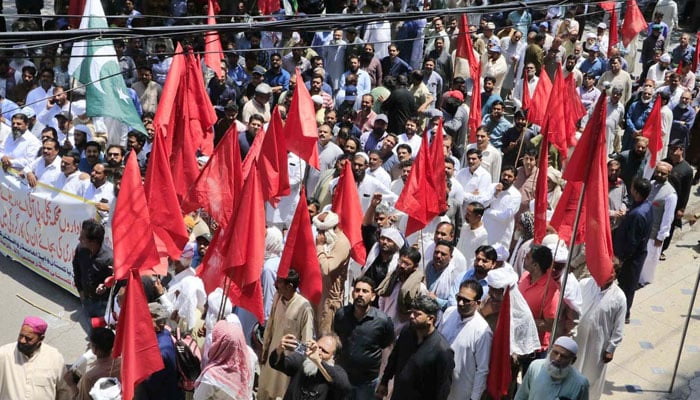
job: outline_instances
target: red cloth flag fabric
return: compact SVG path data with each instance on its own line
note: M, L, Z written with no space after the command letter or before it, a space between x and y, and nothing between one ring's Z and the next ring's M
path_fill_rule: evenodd
M649 162L650 168L655 168L659 153L663 146L662 137L662 119L661 115L662 101L661 97L657 95L655 102L642 130L642 135L649 140L648 150L651 155Z
M112 222L114 263L114 276L116 280L126 279L129 269L145 270L160 267L160 260L156 246L149 209L146 199L138 164L136 160L136 155L132 149L127 159L123 175ZM164 275L168 272L166 264L166 271L158 271Z
M172 151L170 154L170 164L176 192L179 201L181 201L187 194L191 186L193 185L200 173L196 158L195 148L192 137L187 126L193 124L190 120L189 107L186 105L187 101L186 96L181 90L176 97L177 110L182 110L175 115L175 126L172 135Z
M321 298L322 288L321 270L317 255L315 241L313 235L308 208L305 201L306 197L305 188L302 184L299 201L287 235L286 241L277 272L277 277L287 277L290 269L294 269L299 275L300 280L299 289L302 295L313 304L318 304Z
M288 149L303 159L312 167L319 170L318 145L318 129L314 105L308 90L304 84L296 85L284 128L284 135L287 139L287 145ZM297 82L304 82L297 67L296 72Z
M694 74L697 70L698 66L698 61L700 58L700 30L697 34L697 39L695 51L692 61L692 66L691 70Z
M346 162L340 175L333 196L331 209L339 216L339 221L338 225L351 243L351 256L359 265L364 265L366 261L366 250L363 243L361 227L364 214L362 209L356 184L350 162Z
M510 289L508 286L503 295L503 300L500 307L497 323L493 337L489 362L489 372L487 380L487 392L491 398L500 399L508 394L508 390L512 379L511 372L510 331L511 314L510 309Z
M183 200L182 205L183 211L187 213L202 208L220 225L225 225L231 217L236 199L244 182L238 135L235 124L232 124L216 147L208 162L203 168L196 180Z
M612 264L613 252L611 231L609 221L609 210L606 141L606 118L607 96L604 91L599 98L589 122L563 174L563 178L570 182L580 182L585 183L584 202L586 209L585 218L581 217L580 223L585 223L586 262L592 276L599 286L603 286L612 276L613 269Z
M146 379L152 374L165 368L158 344L140 275L136 269L132 269L129 273L123 305L119 314L112 354L113 359L122 356L120 381L122 386L122 399L127 400L133 400L135 386Z
M222 61L224 59L223 50L218 32L214 31L210 31L205 34L205 55L204 57L205 65L212 69L218 78L223 76ZM217 12L218 2L213 0L209 0L208 7L208 13L207 24L214 26L217 24L214 16Z
M618 27L618 19L615 1L606 1L599 4L599 6L610 14L609 39L607 54L610 55L611 53L611 49L619 42Z
M182 250L188 241L188 235L181 210L178 201L163 138L159 134L155 134L154 140L146 175L144 188L147 201L153 229L158 239L163 243L169 257L174 260L179 260Z
M620 31L622 38L622 43L626 48L632 40L641 32L647 29L648 25L642 13L637 4L636 0L627 0L626 7L627 7L622 27Z
M566 105L569 101L567 100L568 88L564 81L561 66L559 64L555 74L554 82L549 96L545 115L543 120L542 131L543 135L547 136L548 142L555 146L559 152L562 159L566 159L568 155L567 124L568 119ZM571 128L575 129L575 125Z
M586 115L587 111L583 105L581 99L576 90L576 84L574 78L574 74L569 74L565 80L565 84L568 91L567 95L564 96L565 103L564 104L565 108L566 122L565 130L568 147L572 147L576 145L577 122Z
M444 133L443 128L443 120L440 119L430 147L430 155L432 166L432 180L434 184L438 202L439 213L443 213L447 211L448 207L447 200L447 180L445 172L445 167L444 142L443 137Z
M86 0L69 0L68 15L72 16L69 19L69 24L74 30L80 26L81 19L84 12L84 8L85 6Z
M684 73L682 72L683 66L683 60L681 59L677 68L676 71L677 74L681 75Z
M439 210L437 194L432 181L433 174L429 151L419 151L415 159L410 173L396 203L396 209L404 211L408 216L405 235L408 236L424 227L434 218L439 215ZM422 139L421 150L429 149L429 145L427 135L423 135Z
M550 221L550 225L556 230L559 237L566 242L570 244L579 199L582 187L582 182L567 182ZM586 209L584 202L581 209L581 215L576 236L576 244L582 243L585 238L585 221Z
M200 149L203 154L207 155L211 155L213 151L213 139L214 135L213 128L218 119L208 94L207 89L202 78L203 74L199 58L195 58L192 53L192 49L188 48L189 53L187 57L188 67L187 71L188 75L186 83L187 93L185 105L189 107L189 129L193 144L195 149Z
M280 10L280 0L259 0L258 5L261 15L268 15L276 12Z
M460 21L459 32L455 57L463 58L467 60L469 65L470 74L473 84L469 118L468 120L469 140L470 144L476 142L476 131L482 122L481 107L480 85L481 69L481 64L474 52L473 44L469 33L469 29L466 14L462 14Z
M262 187L264 199L272 205L276 207L282 197L290 194L291 190L289 181L288 166L287 147L283 124L278 108L276 107L272 111L271 119L262 141L258 163L262 181Z
M527 118L530 123L542 126L543 125L546 113L546 109L548 102L550 93L552 89L552 83L543 66L540 74L537 86L531 100Z
M535 196L534 234L534 244L541 244L544 237L546 235L547 221L546 217L548 205L547 196L548 190L548 181L547 183L549 160L548 154L549 152L549 141L547 135L543 135L540 145L538 167L538 172L536 181Z

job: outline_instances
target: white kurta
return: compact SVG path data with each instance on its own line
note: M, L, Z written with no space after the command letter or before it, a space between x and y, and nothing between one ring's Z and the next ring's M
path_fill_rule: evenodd
M439 331L446 339L454 352L455 367L453 371L452 383L448 400L462 399L479 400L485 390L489 367L489 361L493 333L484 319L477 311L473 316L462 319L457 310L457 306L451 306L445 312L439 327Z
M497 183L500 179L500 175L502 160L502 152L490 144L488 144L487 148L482 151L481 166L483 168L490 174L492 183ZM468 144L467 149L475 148L476 144Z
M455 176L455 178L462 187L464 191L464 200L466 204L475 201L483 203L490 197L491 193L488 191L492 182L492 178L488 171L481 166L472 173L468 166L459 170Z
M45 343L29 358L18 351L16 343L11 343L0 347L0 398L5 399L50 400L56 399L61 400L70 398L69 389L63 378L65 367L63 356L54 348Z
M288 152L288 171L290 187L291 189L290 194L281 198L277 208L273 208L269 203L266 203L266 219L269 224L273 224L279 227L280 225L286 228L290 225L299 200L302 180L306 167L306 163L294 153Z
M363 212L364 213L370 205L372 196L377 192L381 193L383 197L383 201L387 201L389 204L393 204L397 200L398 196L392 192L377 179L365 173L365 176L361 182L357 185L358 193ZM334 192L334 190L339 178L335 178L330 182L331 192Z
M482 245L488 244L488 234L483 224L475 229L471 229L467 223L464 223L460 232L460 237L456 247L465 257L467 269L472 269L475 256L475 252L478 247Z
M516 109L522 108L523 94L523 79L521 78L517 80L517 81L513 90L512 98L513 104ZM531 100L535 92L539 79L536 75L535 77L528 81L528 87L529 95L528 99Z
M324 62L325 71L331 79L333 91L339 90L339 81L345 70L345 48L346 42L343 40L336 41L332 39L328 46L324 46L321 52Z
M665 197L659 197L659 186L652 181L652 190L648 199L652 202L664 200L664 209L662 217L656 237L650 237L647 246L647 253L640 277L639 282L643 285L653 282L656 268L659 262L659 258L661 253L662 245L656 246L655 240L663 241L669 236L671 225L675 216L675 211L678 197L675 191L666 195Z
M583 303L583 311L575 339L579 347L577 359L574 365L589 381L589 398L593 400L600 398L604 387L607 364L603 363L602 358L604 352L614 353L617 346L621 343L623 336L624 321L626 309L626 298L621 289L615 283L605 290L601 291L596 282L591 278L587 278L580 281Z
M486 206L491 205L485 212L483 218L483 222L488 235L488 243L493 244L499 242L506 248L510 248L510 243L513 235L514 223L514 217L519 209L521 200L521 194L515 186L511 186L508 190L502 191L487 202ZM494 194L495 186L498 184L493 184L489 192Z

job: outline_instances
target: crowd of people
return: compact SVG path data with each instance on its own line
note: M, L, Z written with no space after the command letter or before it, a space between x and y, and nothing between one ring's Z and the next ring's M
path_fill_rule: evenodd
M291 194L266 209L267 224L262 282L264 323L226 298L221 287L208 294L198 273L217 225L201 210L183 216L190 237L179 259L170 259L169 275L141 277L165 368L136 386L135 399L483 399L599 399L604 391L606 367L623 339L624 325L630 322L635 292L654 281L655 271L685 215L692 189L700 178L700 134L695 35L682 31L678 19L694 5L681 1L639 2L650 10L649 28L628 46L610 46L610 19L597 6L583 4L468 15L469 33L481 71L480 86L472 83L468 62L458 56L458 15L389 23L381 14L490 4L486 1L350 1L325 3L326 13L376 13L377 21L361 26L319 31L272 31L220 32L224 53L221 76L204 67L203 78L218 119L212 128L214 145L230 134L236 134L242 158L246 157L256 136L267 127L276 106L285 120L297 85L306 85L315 106L320 169L313 168L291 151L287 158ZM28 48L20 44L0 60L0 154L4 174L13 174L36 191L61 190L94 202L99 219L84 220L73 261L74 283L87 316L94 322L88 352L66 370L61 352L42 342L48 326L40 317L28 317L22 324L18 341L0 348L0 398L119 399L120 360L111 357L116 325L126 289L123 281L110 288L113 259L110 226L127 154L134 154L144 176L156 131L153 123L176 43L169 38L134 38L113 41L120 69L147 134L115 124L108 118L88 115L84 90L69 76L70 43ZM614 275L602 287L591 277L585 262L585 244L570 246L550 225L541 244L534 244L534 210L541 132L522 107L533 100L543 74L552 82L560 66L566 79L571 74L586 115L576 124L580 137L602 93L606 93L606 145L610 218L614 252ZM406 236L407 215L395 207L427 135L431 142L442 125L448 210L419 231ZM308 204L323 287L320 303L314 305L299 292L300 275L293 267L284 278L276 272L298 201ZM125 27L181 23L172 17L206 14L206 3L197 1L152 2L128 0L104 2L112 26ZM351 259L352 244L339 225L344 210L331 210L333 195L346 162L350 164L362 211L362 243L367 255L364 266ZM509 320L510 354L511 383L506 393L494 395L487 383L498 370L489 369L494 332L503 319ZM552 145L547 176L547 218L556 210L566 183L562 176L566 161ZM658 98L661 103L662 146L652 166L649 139L641 134ZM70 18L33 18L22 16L11 25L13 30L68 29ZM222 9L237 14L233 21L244 21L253 10L247 2L220 1ZM469 132L470 98L480 96L483 119L476 132ZM187 376L181 343L191 344L186 354L196 359L198 377ZM283 3L298 12L313 13L323 2ZM17 10L38 15L41 1L21 1ZM202 38L187 36L180 39L200 51ZM199 152L197 160L201 169L212 155ZM162 20L154 16L159 7L167 10Z

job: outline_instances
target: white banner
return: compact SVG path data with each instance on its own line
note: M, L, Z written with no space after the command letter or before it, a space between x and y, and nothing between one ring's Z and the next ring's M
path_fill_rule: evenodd
M7 172L0 171L0 252L8 256L77 296L77 291L74 284L72 261L75 250L78 244L82 221L95 217L96 211L94 204L80 197L46 186L30 188L25 181Z

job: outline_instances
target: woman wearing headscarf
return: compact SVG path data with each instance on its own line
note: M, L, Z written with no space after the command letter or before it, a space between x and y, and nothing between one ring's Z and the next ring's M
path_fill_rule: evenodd
M252 399L254 374L254 360L250 359L241 325L223 320L217 322L212 332L212 344L208 352L208 362L195 383L194 400L216 400L220 399L245 400Z

